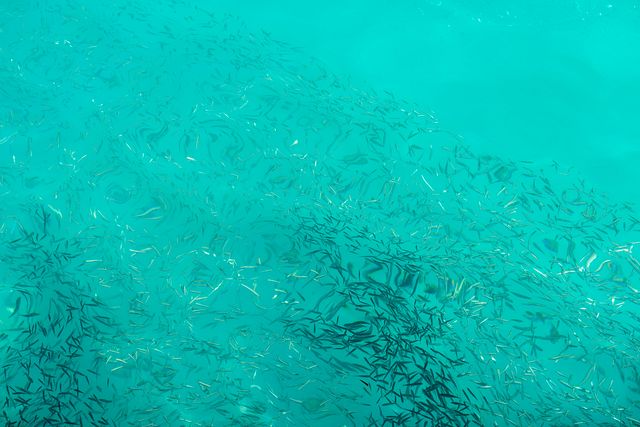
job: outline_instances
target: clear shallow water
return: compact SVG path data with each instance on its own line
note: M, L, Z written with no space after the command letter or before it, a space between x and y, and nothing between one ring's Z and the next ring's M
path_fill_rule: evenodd
M579 146L577 137L566 144L531 145L558 130L611 129L610 123L631 114L632 69L604 72L626 55L632 65L633 50L572 56L559 47L548 53L566 29L593 32L612 20L632 44L633 4L626 15L593 3L518 11L517 18L505 18L496 6L471 10L460 5L411 4L412 13L381 7L314 10L302 31L296 8L244 8L230 18L219 8L182 2L86 4L34 2L1 5L0 66L0 355L4 386L0 391L2 423L9 425L384 425L639 425L639 306L638 215L621 186L605 192L593 170L579 165L593 154L559 156ZM406 15L405 31L414 35L425 14L444 40L469 45L464 56L443 48L433 66L439 72L423 86L389 67L375 45L361 46L349 56L349 42L338 48L313 35L338 16L358 16L346 33L358 32L403 57L393 29ZM531 58L553 56L557 70L511 60L516 49L505 45L494 55L506 65L501 73L476 52L504 31L516 45L530 43L543 28L550 49L531 48ZM613 114L602 123L563 114L562 101L588 116L607 108ZM604 94L624 74L628 89L609 100ZM494 94L490 103L455 87ZM617 135L632 135L634 127L625 121ZM584 89L599 76L602 84L592 93ZM530 127L526 116L538 114L539 127ZM445 22L469 24L452 32ZM269 26L286 18L291 25ZM516 86L528 96L512 94Z

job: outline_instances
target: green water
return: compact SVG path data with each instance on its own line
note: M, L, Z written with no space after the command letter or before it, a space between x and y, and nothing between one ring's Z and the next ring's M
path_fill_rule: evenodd
M638 178L639 12L637 3L563 2L516 3L435 1L322 3L246 2L24 0L0 3L0 424L10 426L80 425L135 426L479 426L640 425L640 227Z
M638 166L640 162L640 129L636 123L640 114L640 15L640 4L636 1L499 1L415 0L395 2L381 0L344 2L331 0L317 4L285 0L266 2L221 2L221 9L241 17L253 27L264 29L323 61L335 72L351 79L353 84L391 92L398 97L414 101L433 112L443 126L456 132L480 152L517 159L555 161L576 169L601 189L619 200L638 201L640 197Z

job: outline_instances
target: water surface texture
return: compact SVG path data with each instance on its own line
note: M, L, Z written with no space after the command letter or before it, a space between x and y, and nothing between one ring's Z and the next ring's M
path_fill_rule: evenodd
M452 2L374 3L309 7L275 2L270 6L178 1L136 2L24 1L0 3L0 423L9 426L90 425L123 426L479 426L640 425L640 257L635 249L640 240L634 161L638 83L637 10L634 4L552 3L508 11L488 1L473 8Z

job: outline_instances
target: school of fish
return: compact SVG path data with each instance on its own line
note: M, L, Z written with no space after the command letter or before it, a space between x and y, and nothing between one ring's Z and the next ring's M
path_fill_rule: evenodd
M8 426L593 426L640 426L640 254L640 221L634 204L613 202L563 165L543 165L476 154L458 134L441 128L433 114L389 94L356 88L292 46L184 0L162 1L154 5L116 0L106 4L28 1L0 5L0 269L0 424Z

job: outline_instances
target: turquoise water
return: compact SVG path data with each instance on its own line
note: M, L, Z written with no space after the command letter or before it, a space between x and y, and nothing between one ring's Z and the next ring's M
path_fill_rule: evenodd
M287 0L267 2L223 2L222 10L240 16L254 28L261 28L319 58L332 70L359 86L388 91L398 97L416 102L433 112L443 126L461 135L478 152L524 160L555 161L574 168L602 191L621 200L638 201L640 197L638 168L640 131L635 123L640 112L637 100L640 96L640 4L636 1L501 1L417 0L394 2L381 0L340 2L330 1L315 5Z
M175 1L86 3L34 1L0 3L0 421L11 426L68 425L158 426L479 425L640 425L640 278L637 171L638 49L638 5L632 2L544 2L531 6L424 1L305 5L298 3L243 4Z

